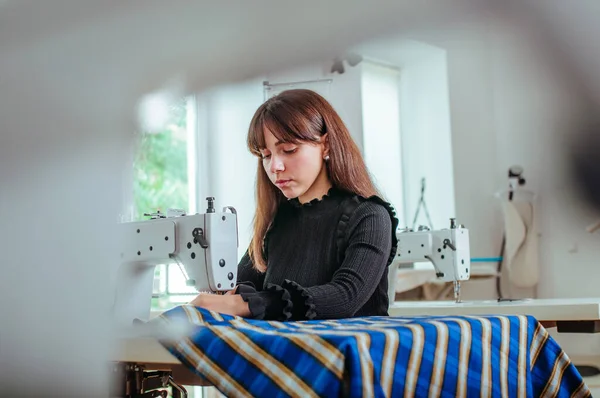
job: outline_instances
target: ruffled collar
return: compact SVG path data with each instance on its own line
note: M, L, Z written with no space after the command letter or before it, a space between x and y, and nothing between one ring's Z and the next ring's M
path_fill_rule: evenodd
M298 198L289 199L287 202L295 208L309 208L317 206L320 203L325 202L334 197L340 192L336 187L331 187L325 195L321 198L316 198L310 201L305 203L301 203Z

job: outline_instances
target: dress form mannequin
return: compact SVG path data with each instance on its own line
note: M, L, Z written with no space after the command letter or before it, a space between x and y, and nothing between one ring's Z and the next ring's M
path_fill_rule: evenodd
M506 241L503 256L504 260L504 264L508 273L508 278L512 285L519 288L530 288L536 286L539 281L539 248L538 235L534 227L534 206L533 201L519 200L514 200L510 201L506 200L501 203L504 222L505 237Z
M540 279L539 248L539 236L535 228L536 214L535 210L536 196L533 192L523 188L526 180L522 177L523 169L517 165L509 169L509 189L495 194L500 201L504 227L504 239L502 251L502 276L506 279L504 285L508 285L511 294L531 296Z

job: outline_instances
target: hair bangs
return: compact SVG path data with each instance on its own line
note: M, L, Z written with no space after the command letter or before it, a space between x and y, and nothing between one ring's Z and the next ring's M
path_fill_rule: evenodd
M260 150L266 148L265 132L267 131L274 135L279 142L288 143L315 142L319 140L320 133L320 129L315 129L312 115L306 115L296 109L288 109L287 104L279 103L265 106L256 114L251 124L248 139L248 146L250 151L256 156L260 156Z
M264 135L264 110L261 112L260 108L251 121L247 139L247 145L249 150L253 155L257 156L261 156L260 150L266 147Z

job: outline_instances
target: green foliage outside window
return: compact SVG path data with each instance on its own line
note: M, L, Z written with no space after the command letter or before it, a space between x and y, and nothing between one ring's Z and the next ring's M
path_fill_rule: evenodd
M136 221L149 219L143 213L154 213L158 210L166 214L168 208L184 209L187 213L189 206L187 155L187 98L183 98L171 104L169 111L169 117L163 128L159 131L148 132L143 130L140 134L133 165L133 210L132 219ZM154 293L151 305L152 310L164 310L172 306L172 298L166 296L168 267L172 264L164 264L156 267Z
M141 134L134 163L134 187L133 191L134 203L134 209L133 220L148 219L142 214L153 213L159 210L164 213L170 208L176 208L188 211L189 206L188 191L187 152L186 99L183 98L170 106L169 119L162 131Z

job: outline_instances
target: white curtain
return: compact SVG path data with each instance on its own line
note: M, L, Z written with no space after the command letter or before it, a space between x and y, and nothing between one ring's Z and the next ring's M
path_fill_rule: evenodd
M402 224L404 216L403 183L401 151L400 110L400 94L399 89L400 75L398 70L371 63L365 62L362 66L362 78L361 82L363 127L363 149L365 161L378 187L386 198L395 208Z
M196 211L203 213L206 209L206 197L214 196L216 208L232 206L237 210L238 216L239 246L238 254L241 257L247 248L251 238L251 225L255 209L255 183L257 160L247 149L246 140L249 124L254 113L263 101L263 91L262 78L233 85L224 86L199 94L196 98L195 140L194 145L196 156L195 172Z

